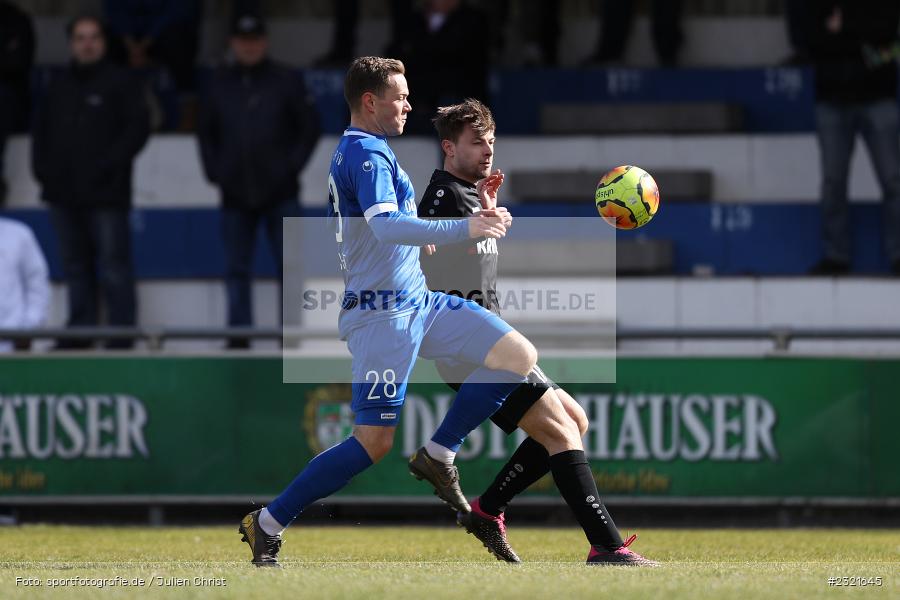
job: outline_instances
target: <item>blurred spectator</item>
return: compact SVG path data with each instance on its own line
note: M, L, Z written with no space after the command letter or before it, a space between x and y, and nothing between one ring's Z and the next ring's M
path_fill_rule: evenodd
M104 295L107 320L112 326L134 326L136 306L129 221L132 196L132 166L136 156L147 140L149 132L149 118L145 95L140 85L129 73L105 60L106 44L101 22L93 17L78 17L67 28L73 60L68 68L50 83L38 111L33 134L32 159L34 173L42 188L42 198L51 205L51 215L60 243L69 297L69 327L97 326L98 322L98 279ZM91 341L69 342L59 341L59 348L91 346ZM107 343L110 348L131 347L129 340Z
M395 41L397 48L397 57L405 63L414 110L409 114L406 129L409 133L424 133L432 131L431 120L439 105L452 104L470 97L487 102L487 77L490 64L490 42L488 17L484 12L471 6L463 0L427 0L424 9L409 13L409 24Z
M166 67L173 77L179 90L183 91L193 89L196 56L199 42L199 32L202 12L200 0L104 0L104 9L112 38L110 42L110 55L114 60L138 69L158 64Z
M237 17L243 15L261 15L265 14L262 6L263 0L231 0L231 11L229 14L230 22L234 22Z
M804 65L810 62L810 13L809 0L785 0L785 18L788 40L792 54L783 61L785 65Z
M7 185L3 177L4 152L7 137L12 133L24 129L27 119L29 103L30 70L33 62L35 46L33 26L30 16L6 0L0 0L0 207L5 203L7 194Z
M0 329L31 329L39 327L46 321L50 296L47 265L42 251L30 229L20 222L0 217L0 290L4 290L0 297ZM0 340L0 353L12 350L14 346L12 342ZM18 343L14 345L21 349L26 349L31 345L26 343Z
M561 31L561 2L548 2L541 0L520 0L519 5L521 13L519 23L524 42L521 52L525 64L529 66L554 67L558 65L558 57L559 39Z
M330 50L324 55L316 60L314 66L324 68L343 68L349 65L355 55L357 40L357 34L359 22L359 11L360 5L359 0L336 0L332 3L334 8L333 23L333 31Z
M356 49L358 37L357 33L360 19L360 0L334 0L333 29L331 47L327 53L315 60L314 66L322 68L346 68L357 55ZM384 51L385 56L392 57L397 57L402 50L400 46L413 12L413 0L390 0L390 40Z
M634 18L634 0L603 0L600 15L600 33L596 52L586 60L586 64L618 63L622 60ZM659 64L664 67L676 67L678 59L678 55L683 39L681 26L682 0L652 0L651 5L652 34L655 50Z
M257 231L262 221L273 256L282 271L282 217L299 216L298 177L310 158L321 132L312 97L308 94L301 75L269 59L265 24L258 16L251 14L235 18L230 44L236 63L220 69L213 78L202 106L197 131L204 170L208 179L220 188L223 207L222 228L227 263L226 283L229 327L243 327L252 325L252 310L250 280ZM233 348L249 347L249 340L235 339L228 344Z
M841 274L850 271L851 251L847 193L849 170L856 135L860 133L866 145L883 194L885 215L883 219L886 249L893 273L900 276L900 126L897 101L897 66L892 57L880 62L867 62L865 57L891 48L896 41L900 10L900 3L875 0L833 1L810 3L811 49L816 75L816 120L821 159L824 257L812 269L812 274L827 275Z

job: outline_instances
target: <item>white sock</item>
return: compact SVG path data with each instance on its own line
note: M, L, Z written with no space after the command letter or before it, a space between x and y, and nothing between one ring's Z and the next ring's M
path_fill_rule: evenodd
M280 535L284 531L285 527L280 524L269 512L267 508L263 508L259 515L259 523L261 528L267 535L274 536Z
M429 440L425 445L425 450L431 458L446 464L453 464L456 454L457 453L431 440Z

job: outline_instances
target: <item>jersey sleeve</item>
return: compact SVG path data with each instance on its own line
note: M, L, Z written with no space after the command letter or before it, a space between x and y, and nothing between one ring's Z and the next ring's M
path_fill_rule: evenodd
M384 154L377 152L368 152L361 156L359 163L354 167L357 171L354 178L357 188L356 193L361 209L367 222L374 216L379 214L398 210L398 201L394 187L395 171L395 165Z
M429 244L441 245L458 243L469 239L469 228L468 223L465 219L449 220L442 219L436 220L423 220L411 215L407 215L397 211L386 213L379 213L376 218L369 221L369 225L378 240L385 243L418 246Z
M460 218L468 216L461 206L457 191L453 186L445 185L430 185L426 190L422 200L418 207L418 214L420 218Z

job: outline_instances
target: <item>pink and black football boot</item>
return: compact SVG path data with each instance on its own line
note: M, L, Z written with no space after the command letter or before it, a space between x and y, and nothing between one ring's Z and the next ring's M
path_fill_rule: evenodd
M520 559L510 545L507 539L504 515L494 516L487 513L481 509L479 499L476 498L471 504L471 512L458 512L457 517L458 524L466 529L468 533L472 534L483 543L484 547L499 560L511 563L521 563Z
M653 567L660 566L658 562L647 559L628 548L635 540L637 536L632 534L618 549L611 551L605 549L597 546L592 546L586 561L588 565L612 565L635 566Z

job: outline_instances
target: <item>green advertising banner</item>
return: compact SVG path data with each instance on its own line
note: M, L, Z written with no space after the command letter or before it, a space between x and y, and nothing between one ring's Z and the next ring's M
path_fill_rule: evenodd
M343 439L350 432L349 385L283 384L281 356L264 357L11 357L0 360L0 502L49 497L245 497L263 501L277 494L317 452ZM616 384L562 384L585 409L591 424L584 443L602 493L620 496L696 498L900 498L899 439L900 408L894 388L900 360L809 358L619 358ZM411 385L391 455L353 481L341 494L356 497L430 497L430 487L408 476L405 458L428 439L454 397L449 387L436 383ZM508 437L488 422L472 433L458 456L464 490L475 495L488 484L522 438L520 431ZM590 358L546 360L548 371L560 360L568 368L591 368ZM534 496L557 494L549 476L528 491Z

